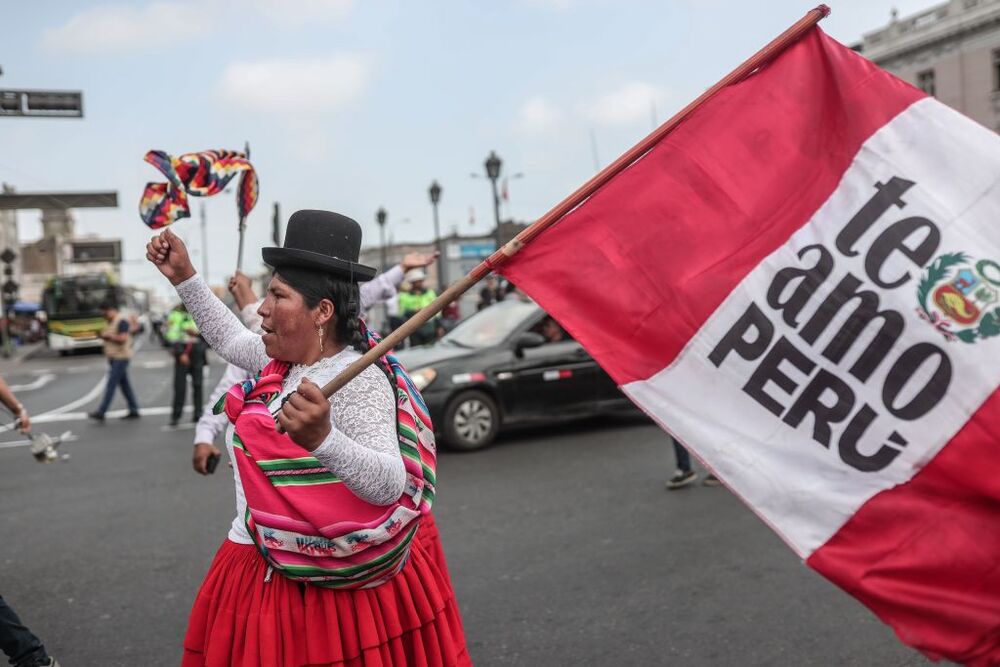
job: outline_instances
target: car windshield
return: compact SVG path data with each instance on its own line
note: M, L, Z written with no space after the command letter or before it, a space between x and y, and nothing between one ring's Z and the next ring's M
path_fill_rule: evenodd
M510 298L482 310L459 324L441 340L444 342L470 348L484 348L496 345L505 339L531 314L538 310L538 306L532 302L514 298Z

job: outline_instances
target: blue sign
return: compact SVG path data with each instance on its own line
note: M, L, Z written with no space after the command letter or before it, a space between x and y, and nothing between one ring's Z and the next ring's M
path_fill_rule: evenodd
M463 259L482 259L490 256L495 250L495 244L492 242L479 242L475 243L461 243L459 246L459 257Z

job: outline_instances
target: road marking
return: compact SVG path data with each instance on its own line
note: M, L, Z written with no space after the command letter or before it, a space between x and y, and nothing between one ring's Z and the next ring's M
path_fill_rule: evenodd
M104 373L100 381L85 395L65 405L38 416L35 419L41 418L50 415L57 415L70 412L81 406L91 402L101 394L105 387L107 380L107 373Z
M165 425L160 427L160 432L167 432L185 430L192 430L196 428L196 424L191 422L185 422L185 423L174 426Z
M79 374L93 371L100 367L95 364L90 365L80 366L74 366L66 368L60 371L67 374Z
M60 421L74 421L88 418L86 413L73 411L95 400L104 390L107 382L108 374L104 372L99 382L86 394L62 406L31 418L32 423L46 423ZM149 415L170 414L170 407L140 409L140 414ZM0 426L0 433L5 433L16 428L16 423ZM124 416L127 412L123 410L107 412L106 417ZM143 347L143 341L136 341L133 351L137 353ZM184 411L191 411L188 406ZM87 365L87 369L94 367ZM155 361L151 363L159 363Z
M37 424L56 423L78 421L84 421L90 419L87 412L65 412L61 413L49 412L41 415L31 417L31 422L33 426ZM172 414L172 406L159 406L148 408L141 408L139 413L143 416L159 416ZM105 415L105 419L119 419L129 414L125 408L108 411ZM0 433L11 431L14 427L13 423L0 427ZM189 414L193 411L191 406L186 406L183 410L183 414ZM195 428L193 423L188 427L181 428ZM181 430L177 428L168 430Z
M156 360L154 361L150 361L144 362L139 365L141 369L158 369L165 368L172 363L168 360Z
M53 381L56 377L56 375L51 373L42 374L33 381L29 383L17 385L10 385L10 390L14 392L23 392L36 390L41 388Z

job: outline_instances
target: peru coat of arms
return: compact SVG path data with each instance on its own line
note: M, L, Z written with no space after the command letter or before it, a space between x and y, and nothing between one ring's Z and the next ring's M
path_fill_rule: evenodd
M932 325L949 341L957 340L967 343L1000 335L1000 264L990 259L974 260L964 253L945 253L934 260L923 275L917 289L919 307L917 311L921 318Z

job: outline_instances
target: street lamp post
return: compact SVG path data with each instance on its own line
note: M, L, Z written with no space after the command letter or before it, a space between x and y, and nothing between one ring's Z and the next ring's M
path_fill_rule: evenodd
M376 220L380 230L380 261L381 263L380 270L384 272L387 262L386 257L387 247L386 249L385 231L385 227L387 219L387 211L381 206L376 213Z
M438 206L442 190L440 185L435 179L429 187L429 194L433 209L434 235L436 249L438 253L438 292L440 293L447 284L445 273L445 259L442 247L442 241L439 228L439 219Z
M491 181L496 225L494 233L496 248L499 249L501 245L500 222L500 200L497 185L497 181L499 177L502 165L502 161L497 155L495 151L491 151L484 164L487 176Z

